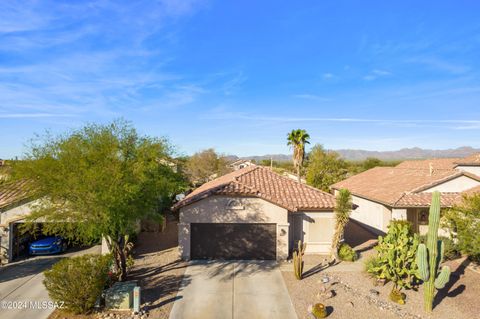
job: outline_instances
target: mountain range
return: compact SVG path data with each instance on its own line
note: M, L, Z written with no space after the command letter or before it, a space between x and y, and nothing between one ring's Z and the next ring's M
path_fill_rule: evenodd
M355 149L346 149L332 150L340 154L341 157L347 160L358 161L363 160L370 157L374 157L383 160L398 160L417 159L438 158L461 157L465 157L476 153L480 153L480 149L467 146L457 148L441 150L423 149L418 147L410 148L405 148L394 151L374 151ZM272 159L276 161L290 161L292 156L289 154L265 154L267 155L255 156L250 156L240 157L233 155L228 156L228 158L233 160L238 159L247 159L259 161L266 159Z

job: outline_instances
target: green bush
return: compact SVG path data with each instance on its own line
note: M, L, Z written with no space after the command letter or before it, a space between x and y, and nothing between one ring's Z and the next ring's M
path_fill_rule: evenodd
M82 313L82 314L90 312L93 308L97 299L99 298L109 278L108 275L112 262L112 257L109 255L86 255L78 257L66 258L53 265L51 269L45 272L45 278L43 282L48 292L51 299L56 302L63 304L63 309L77 314Z
M451 210L447 211L444 217L444 225L452 231L452 235L456 240L457 245L460 252L469 256L470 259L475 261L480 262L480 194L478 193L468 196L464 196L461 204L452 208Z
M355 252L351 246L345 243L342 243L340 246L338 253L339 258L344 261L350 261L352 262L358 259L357 253Z
M457 244L451 239L447 237L440 237L439 235L438 239L443 241L444 245L444 256L445 260L452 260L460 257L461 253L460 252ZM426 244L426 235L422 235L419 237L420 243Z
M376 267L380 266L380 264L377 258L377 256L373 256L373 255L367 258L364 263L364 268L365 272L373 277L377 277L373 274L375 273L373 269L377 268Z
M388 228L388 233L384 236L379 236L378 244L375 248L377 254L375 262L371 262L367 271L379 279L385 279L394 283L394 289L400 291L401 288L412 288L418 279L417 275L416 254L419 241L418 235L413 233L411 225L408 221L392 221Z

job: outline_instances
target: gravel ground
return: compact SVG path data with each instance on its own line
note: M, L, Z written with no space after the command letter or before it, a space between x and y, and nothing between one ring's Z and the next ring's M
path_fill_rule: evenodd
M478 297L480 293L480 275L468 269L457 262L448 262L453 272L450 282L444 289L440 291L434 302L435 307L432 316L427 316L423 310L423 292L422 287L417 291L410 290L404 291L407 296L406 305L401 306L389 301L388 296L391 289L391 284L379 287L375 287L371 278L361 271L355 270L360 267L349 267L354 271L334 271L335 267L317 272L300 281L294 277L293 271L282 271L283 276L299 318L309 318L307 309L309 305L315 302L321 302L328 306L330 311L329 318L348 318L371 319L380 318L384 319L393 318L479 318L480 308ZM336 292L336 296L328 299L318 295L324 285L320 280L326 276L330 278L331 289Z
M143 314L135 316L128 312L102 312L89 315L76 315L66 314L56 310L48 319L94 319L98 318L121 319L131 318L138 319L152 318L159 319L166 319L168 318L182 280L187 264L178 258L178 249L177 222L170 219L164 232L143 232L139 234L136 245L134 249L135 265L129 275L128 280L138 280L141 287L142 308Z
M142 308L148 313L150 318L168 318L182 280L187 264L179 259L178 246L177 221L169 221L165 232L159 233L152 232L139 234L138 245L135 249L136 261L135 266L131 274L131 278L139 281L142 288Z

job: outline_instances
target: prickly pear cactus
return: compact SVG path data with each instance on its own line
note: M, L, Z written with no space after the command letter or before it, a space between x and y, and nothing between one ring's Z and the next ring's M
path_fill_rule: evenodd
M435 289L442 289L449 280L451 272L449 266L443 266L440 272L440 265L443 261L444 249L444 243L440 240L438 240L438 231L440 220L440 193L435 191L432 195L432 202L429 213L429 222L427 238L427 244L419 244L417 252L417 256L418 276L425 282L424 293L424 305L426 312L432 312L433 301L435 294Z
M293 263L294 271L295 275L298 280L301 280L303 275L303 266L304 268L303 256L305 252L306 246L307 244L300 241L298 241L298 247L293 253Z

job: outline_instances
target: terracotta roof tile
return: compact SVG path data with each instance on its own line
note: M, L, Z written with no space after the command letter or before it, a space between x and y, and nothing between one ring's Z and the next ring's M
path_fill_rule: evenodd
M456 162L463 159L459 158L435 158L437 159L415 160L410 160L404 161L397 165L396 168L413 169L430 169L430 164L434 170L443 169L452 169L456 166Z
M431 175L429 169L409 169L394 167L376 167L340 182L331 186L335 189L348 188L353 194L386 204L392 206L403 197L405 193L409 193L427 186L433 186L441 181L445 181L451 178L462 175L467 175L466 173L454 170L434 170Z
M432 193L428 192L424 192L422 193L417 193L405 194L395 203L395 207L430 207L432 198ZM461 202L462 197L462 193L451 193L441 192L441 207L451 207Z
M183 200L176 204L173 208L178 209L185 206L212 195L234 195L259 197L292 211L322 209L333 209L335 205L335 198L330 194L280 175L265 167L253 165L225 175L204 184L185 197Z
M7 207L16 203L17 202L24 200L30 197L31 195L29 184L27 181L23 180L23 181L10 182L5 184L0 185L0 209Z
M461 165L479 165L480 167L480 153L477 153L465 158L458 159L456 162L456 164Z

